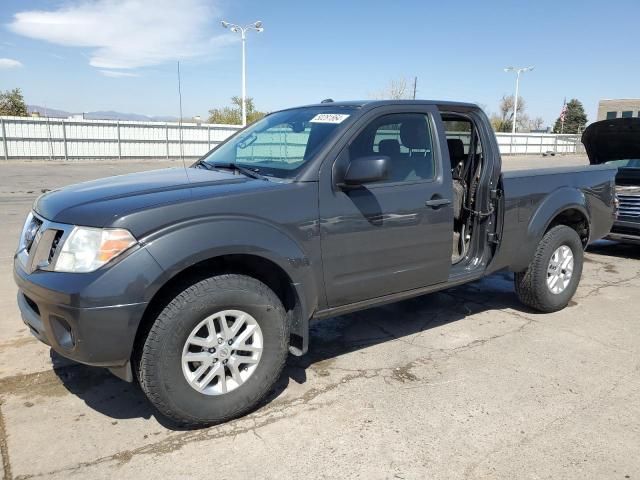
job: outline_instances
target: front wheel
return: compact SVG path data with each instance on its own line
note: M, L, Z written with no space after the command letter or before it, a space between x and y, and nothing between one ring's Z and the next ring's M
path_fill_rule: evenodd
M560 225L549 230L544 236L537 248L533 259L526 271L516 273L514 279L516 293L521 302L537 310L544 312L552 312L560 310L567 306L577 289L582 273L584 252L580 237L571 227Z
M176 296L157 317L141 349L138 365L138 377L143 391L160 412L180 424L187 426L205 426L229 420L253 409L268 392L279 377L288 353L288 324L284 309L278 297L264 284L253 278L241 275L219 275L196 282Z

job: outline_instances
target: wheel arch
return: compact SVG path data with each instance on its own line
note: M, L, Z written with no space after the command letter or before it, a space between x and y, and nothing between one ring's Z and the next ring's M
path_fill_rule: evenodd
M590 217L587 206L587 201L583 192L576 188L570 187L563 187L550 194L540 204L533 213L528 224L524 243L521 248L522 253L510 267L512 271L521 271L527 268L539 243L547 232L556 225L566 225L574 229L578 233L584 248L589 243L590 233Z
M202 260L177 271L170 277L165 280L152 296L143 314L137 330L134 345L134 355L144 341L157 315L170 303L173 298L190 285L198 281L215 275L230 274L237 274L244 275L257 279L269 287L281 301L286 311L291 328L290 349L293 354L300 355L305 353L308 346L308 318L303 297L303 293L287 271L274 261L263 256L252 254L242 253L238 254L224 254Z
M146 248L164 272L147 290L148 305L136 334L136 347L141 336L145 335L145 329L164 298L169 297L188 280L204 275L210 276L225 273L245 274L261 281L274 290L287 310L290 322L292 353L300 355L306 351L308 344L308 321L318 304L319 293L313 267L308 252L314 247L294 233L259 219L226 216L192 220L168 226L164 231L158 231L142 240Z

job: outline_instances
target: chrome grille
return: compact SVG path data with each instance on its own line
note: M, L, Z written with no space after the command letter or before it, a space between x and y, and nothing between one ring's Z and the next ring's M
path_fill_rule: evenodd
M24 228L18 253L18 257L22 265L28 272L32 272L36 270L51 270L59 253L59 246L62 245L67 235L71 232L72 226L54 223L40 217L33 213Z
M640 197L629 196L619 195L620 206L619 211L619 215L629 217L640 217Z

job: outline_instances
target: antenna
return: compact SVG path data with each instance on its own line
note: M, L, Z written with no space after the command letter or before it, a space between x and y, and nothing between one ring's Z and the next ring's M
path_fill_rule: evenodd
M180 156L185 172L188 181L190 182L189 176L184 157L183 141L182 124L183 111L182 108L181 82L180 67L180 63L178 60L177 65L178 86L179 104L179 146Z

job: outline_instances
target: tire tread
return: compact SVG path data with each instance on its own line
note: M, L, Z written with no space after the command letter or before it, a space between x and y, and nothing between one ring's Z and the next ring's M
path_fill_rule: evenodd
M543 294L546 288L546 279L547 263L545 259L549 249L563 237L576 239L580 242L579 236L573 229L565 225L557 225L549 230L543 237L537 247L533 258L527 269L522 272L516 272L514 276L515 291L519 300L526 305L538 311L549 313L562 309L565 305L558 306L553 304L546 299ZM583 260L574 255L576 265L574 268L574 274L578 275L578 283L582 268L580 264L579 269L577 263ZM574 287L577 288L577 281Z
M155 362L161 349L169 326L178 321L182 308L203 296L207 295L213 291L224 291L235 290L245 292L249 290L264 298L272 306L278 310L278 315L282 318L281 329L282 348L286 353L288 349L289 327L284 308L279 299L272 290L263 283L249 276L234 274L222 274L200 280L188 287L177 295L160 313L151 327L139 353L137 364L138 381L143 391L160 413L180 425L188 428L199 427L213 424L185 412L178 412L165 398L153 374L156 366ZM217 419L214 423L220 423L228 421L245 413L261 401L269 392L271 388L265 388L254 398L246 404L240 404L237 409ZM285 354L280 356L279 362L268 383L272 385L279 377L284 367L287 358Z

